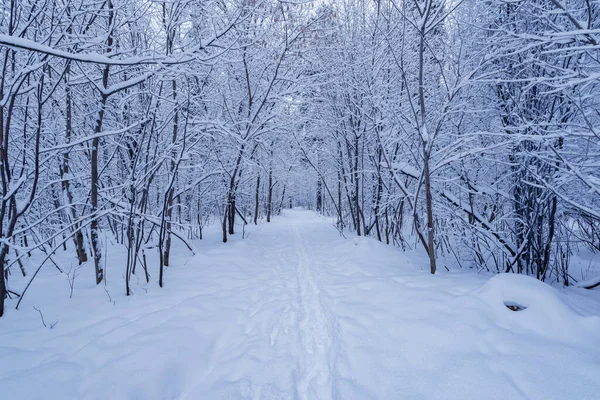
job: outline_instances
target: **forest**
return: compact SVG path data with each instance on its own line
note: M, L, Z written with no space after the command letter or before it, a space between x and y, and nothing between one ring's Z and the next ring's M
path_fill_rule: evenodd
M600 3L588 0L464 0L456 2L425 0L262 1L124 0L4 0L0 17L0 173L3 193L0 206L0 316L5 298L22 295L10 289L11 275L37 274L22 267L33 251L46 255L37 268L52 264L55 252L69 249L78 262L94 264L96 284L102 282L107 234L128 248L122 267L126 293L132 273L142 273L163 285L163 269L170 264L171 242L201 239L205 225L221 224L223 243L244 225L270 219L287 207L302 206L335 218L340 233L370 236L395 247L419 247L428 255L430 272L435 274L439 256L453 257L462 267L526 274L570 286L582 277L569 272L570 258L582 248L600 251L600 131ZM145 259L157 257L159 271L149 271Z
M600 388L600 299L600 0L1 0L0 15L0 392L12 399L300 399L597 399Z

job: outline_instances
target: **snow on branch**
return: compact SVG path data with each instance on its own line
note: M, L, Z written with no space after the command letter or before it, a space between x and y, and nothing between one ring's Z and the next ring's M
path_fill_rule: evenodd
M77 62L107 65L124 66L128 66L146 64L155 64L172 65L186 63L193 61L197 59L191 52L187 52L179 58L158 56L138 57L131 57L123 59L117 59L96 53L72 53L54 48L31 40L3 34L0 34L0 45L4 45L12 48L31 51Z

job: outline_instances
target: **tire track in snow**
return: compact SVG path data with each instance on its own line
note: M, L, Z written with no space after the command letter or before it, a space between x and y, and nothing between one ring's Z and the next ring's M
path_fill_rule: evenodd
M329 359L333 341L331 318L321 302L321 291L314 278L311 268L311 262L303 239L297 226L293 224L292 228L298 260L296 267L296 271L298 283L298 295L300 307L300 317L298 321L299 342L298 363L298 373L296 379L297 398L301 400L316 399L333 399L333 385Z

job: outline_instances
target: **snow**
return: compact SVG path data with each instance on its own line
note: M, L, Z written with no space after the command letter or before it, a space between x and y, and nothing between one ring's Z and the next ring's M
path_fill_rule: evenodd
M523 275L482 275L455 269L432 276L428 273L427 260L421 252L405 252L366 238L343 239L330 221L307 211L291 210L270 224L246 227L246 240L235 234L227 244L219 243L219 232L207 230L204 241L196 242L196 256L177 246L162 289L139 278L132 297L124 297L121 278L124 268L122 248L112 245L106 259L107 288L94 286L91 264L80 269L72 299L68 299L69 283L54 267L44 268L17 312L9 299L7 315L0 320L0 387L4 399L324 399L597 399L600 392L600 300L596 291L554 288ZM518 304L526 308L521 311L510 311L504 304ZM72 260L62 254L61 263L66 272ZM14 289L22 289L15 275L10 278ZM34 306L42 312L48 327L44 327Z
M498 323L510 329L522 329L536 332L540 335L569 343L572 339L591 340L597 339L600 328L600 317L593 316L587 317L580 316L559 298L559 294L555 289L532 277L512 274L501 274L492 278L477 292L477 296L493 310ZM518 305L526 308L520 312L511 312L506 308L506 304ZM587 327L594 328L588 331Z
M114 65L127 66L143 64L177 64L192 61L193 59L189 54L179 59L158 56L150 57L131 57L124 59L119 59L111 58L101 54L95 53L72 53L58 49L27 39L4 34L0 34L0 45L2 45L18 49L22 49L70 60L87 63L92 63L106 65Z
M577 286L583 288L590 288L600 286L600 276L596 276L596 277L586 280L577 282Z

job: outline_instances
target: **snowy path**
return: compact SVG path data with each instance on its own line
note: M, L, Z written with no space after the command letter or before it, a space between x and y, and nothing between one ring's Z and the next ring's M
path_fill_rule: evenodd
M0 394L9 399L186 399L296 399L301 400L346 399L597 399L600 392L600 302L596 292L573 289L561 293L523 281L505 288L500 278L480 289L490 277L460 271L429 276L426 261L420 253L406 253L369 239L342 239L329 221L305 211L290 211L272 223L249 228L249 237L243 241L237 234L229 244L217 243L217 232L198 245L198 256L191 257L182 249L176 251L173 266L166 271L166 288L139 283L130 299L122 295L119 251L109 254L108 293L92 284L91 271L84 271L78 279L73 300L67 298L69 284L51 268L45 269L19 313L12 311L0 321ZM530 309L516 314L502 306L502 296L510 294L532 302ZM55 285L54 297L37 297L36 285ZM43 311L46 321L59 321L54 329L44 328L33 305Z
M298 259L297 267L297 276L299 291L299 303L301 307L301 317L298 328L302 346L299 362L299 380L297 384L298 397L302 400L306 400L314 398L327 399L332 398L330 364L328 358L328 350L332 349L331 316L323 306L321 298L321 290L318 286L311 269L315 266L309 256L298 226L294 224L293 231Z

